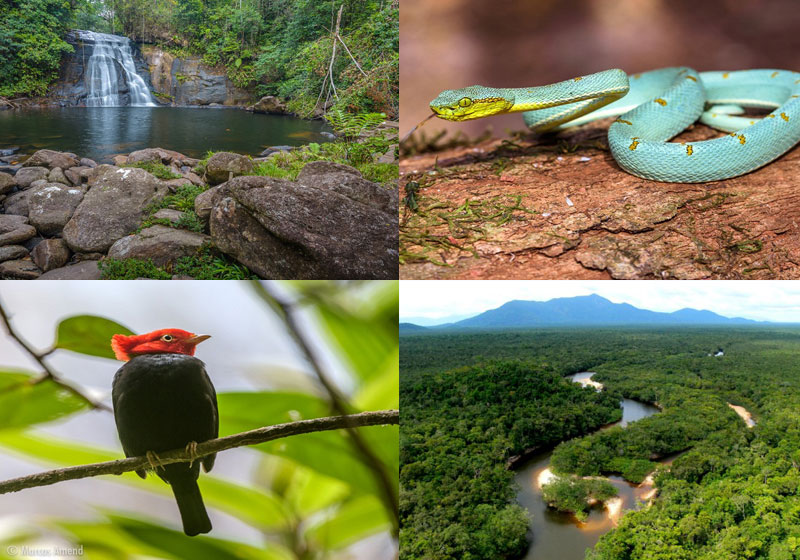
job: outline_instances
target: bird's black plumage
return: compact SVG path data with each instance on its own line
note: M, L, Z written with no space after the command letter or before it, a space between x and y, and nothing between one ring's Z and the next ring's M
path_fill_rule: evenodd
M145 455L149 450L156 453L184 447L191 442L201 442L218 437L218 410L215 390L202 361L189 355L165 353L139 355L132 358L116 372L113 382L112 395L115 419L123 449L127 457ZM186 463L176 463L157 468L157 474L171 486L179 508L185 533L191 536L211 531L211 525L197 483L201 462L206 472L213 467L215 455L208 455L190 465ZM137 471L144 478L144 471Z

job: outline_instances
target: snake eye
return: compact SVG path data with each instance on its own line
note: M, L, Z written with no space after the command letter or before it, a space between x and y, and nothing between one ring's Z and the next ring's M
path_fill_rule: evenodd
M469 107L472 103L472 99L471 99L467 97L464 97L459 100L458 105L463 108Z
M165 341L166 342L170 342L173 340L173 336L168 334L161 336L161 340Z

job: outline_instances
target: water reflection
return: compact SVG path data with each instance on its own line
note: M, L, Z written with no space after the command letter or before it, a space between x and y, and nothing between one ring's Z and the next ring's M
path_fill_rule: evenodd
M100 161L110 162L113 154L126 153L148 147L160 147L175 150L191 157L201 158L209 150L257 154L267 147L277 145L299 146L311 142L325 142L329 139L321 133L329 131L327 124L321 121L308 121L286 116L254 114L240 110L160 107L80 107L76 108L54 108L20 111L0 111L0 148L19 146L24 154L44 148L71 152Z

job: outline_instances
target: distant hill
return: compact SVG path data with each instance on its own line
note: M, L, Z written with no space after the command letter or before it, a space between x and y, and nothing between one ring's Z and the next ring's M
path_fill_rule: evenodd
M411 323L404 322L399 324L399 333L402 334L417 333L431 330L429 328L418 325Z
M626 303L617 304L597 295L559 298L543 302L514 300L470 318L426 330L438 330L438 328L481 328L485 329L565 326L611 326L634 325L753 325L759 322L741 318L728 318L707 310L683 309L670 313L658 312L641 309Z

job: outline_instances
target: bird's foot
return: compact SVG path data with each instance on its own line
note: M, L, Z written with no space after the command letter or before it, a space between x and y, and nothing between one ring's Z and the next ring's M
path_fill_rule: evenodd
M146 457L149 463L151 468L155 471L158 467L157 462L160 462L160 459L156 453L152 451L146 451Z
M197 453L197 442L191 441L186 445L185 452L189 455L190 461L189 466L191 467L195 460L197 460L200 458Z

